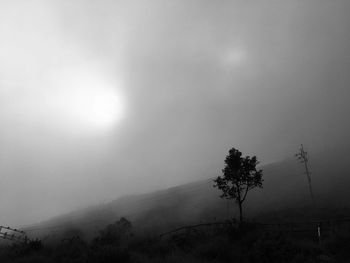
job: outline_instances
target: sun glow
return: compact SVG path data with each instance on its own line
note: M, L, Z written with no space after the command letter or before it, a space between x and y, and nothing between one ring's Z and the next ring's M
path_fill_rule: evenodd
M247 58L247 54L245 49L241 47L236 47L229 49L226 55L226 62L231 65L240 65L244 62L245 62Z
M60 80L58 83L58 92L54 99L54 103L57 113L61 119L70 121L73 126L86 129L106 129L112 127L124 117L124 99L120 92L120 85L116 84L116 81L110 81L96 70L84 70L72 70L61 75Z
M97 89L95 90L91 89L89 90L83 91L75 93L72 97L70 106L72 115L75 119L81 123L97 127L108 127L112 125L122 118L122 104L121 99L116 93L111 90L107 91L103 90L102 91Z

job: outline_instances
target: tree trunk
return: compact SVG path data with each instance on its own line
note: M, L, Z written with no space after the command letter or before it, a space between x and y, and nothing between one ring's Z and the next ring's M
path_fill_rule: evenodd
M239 208L240 218L239 216L240 225L243 221L243 215L242 206L242 202L238 202Z

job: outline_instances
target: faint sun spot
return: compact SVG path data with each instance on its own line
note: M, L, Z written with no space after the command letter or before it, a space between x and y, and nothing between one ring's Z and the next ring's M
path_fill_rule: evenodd
M228 62L233 63L240 63L246 60L247 55L244 49L235 49L229 50L227 57Z

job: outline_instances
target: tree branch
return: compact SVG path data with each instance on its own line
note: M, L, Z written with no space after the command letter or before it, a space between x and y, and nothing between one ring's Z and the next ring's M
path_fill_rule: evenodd
M246 187L244 196L242 200L242 204L245 200L248 192L249 187L248 183L247 186L248 187Z

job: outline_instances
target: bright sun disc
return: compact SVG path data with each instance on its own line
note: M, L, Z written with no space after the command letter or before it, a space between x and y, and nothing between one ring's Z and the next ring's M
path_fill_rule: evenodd
M78 129L92 130L99 129L106 129L111 127L123 118L124 112L124 100L120 93L117 90L121 87L115 84L115 81L107 81L106 77L102 74L98 74L98 70L72 70L63 74L58 87L59 92L55 98L55 103L58 114L61 120L71 122L71 128Z
M73 108L75 113L75 117L82 122L89 125L99 127L107 127L112 125L116 122L121 119L122 115L122 105L121 98L114 93L110 92L95 90L94 92L90 91L82 92L76 98L75 104Z

